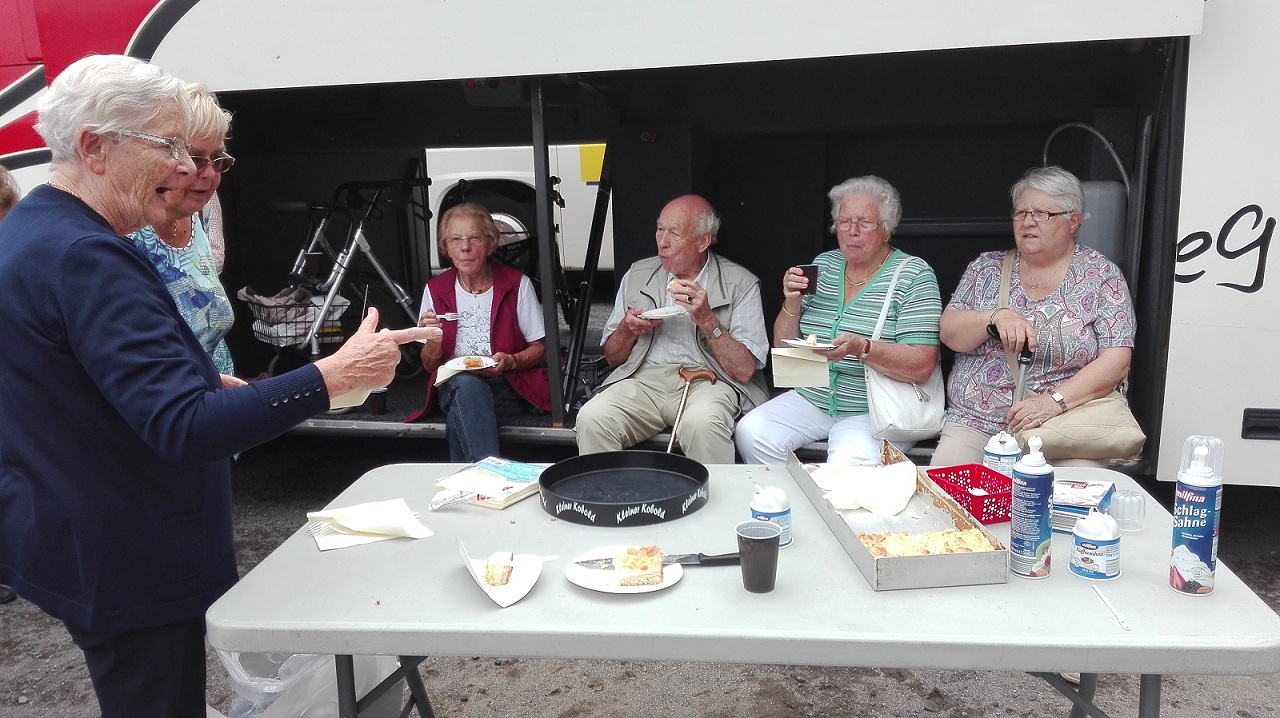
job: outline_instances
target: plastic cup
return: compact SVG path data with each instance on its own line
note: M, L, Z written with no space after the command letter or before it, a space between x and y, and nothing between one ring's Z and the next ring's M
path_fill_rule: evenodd
M1106 513L1116 520L1119 529L1123 532L1139 532L1145 528L1145 519L1146 497L1141 491L1121 490L1115 492L1107 509Z
M808 285L799 292L803 295L808 295L816 293L819 271L818 265L814 264L798 265L802 271L808 280Z
M371 414L378 415L384 415L387 411L387 388L384 387L371 390L367 400L368 409Z
M771 592L775 587L781 527L774 523L758 521L748 521L738 525L736 529L744 589L757 594Z

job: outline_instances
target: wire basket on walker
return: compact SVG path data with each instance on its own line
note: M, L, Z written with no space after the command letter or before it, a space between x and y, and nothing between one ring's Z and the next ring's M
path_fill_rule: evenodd
M252 329L256 338L266 343L279 347L299 347L310 340L310 333L323 307L324 297L314 295L302 288L289 288L269 297L258 294L250 287L243 287L236 296L247 304L255 318ZM320 344L341 343L344 339L340 318L350 306L350 300L338 294L334 299L315 338Z

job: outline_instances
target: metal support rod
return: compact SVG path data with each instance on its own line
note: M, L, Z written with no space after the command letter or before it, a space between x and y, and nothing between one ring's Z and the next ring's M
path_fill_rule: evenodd
M606 145L588 241L584 266L584 277L580 286L578 298L575 304L576 311L571 332L566 375L564 381L564 400L567 412L575 401L581 362L590 314L590 306L608 212L611 193L611 178L608 149Z
M1139 707L1139 718L1158 718L1160 713L1161 675L1157 674L1142 674L1140 680Z
M1098 680L1098 675L1094 673L1081 673L1078 691L1080 695L1092 703L1095 697ZM1079 706L1073 706L1069 718L1084 718L1086 714Z
M355 692L354 659L352 655L340 655L335 655L336 685L338 704L339 718L357 718L358 714L357 699Z
M547 366L550 394L552 427L563 427L565 420L565 407L563 394L562 371L559 358L560 336L555 284L554 229L552 212L548 146L545 134L543 84L541 77L531 78L531 94L532 136L537 213L539 272L541 283L541 297L546 335Z
M1083 714L1093 718L1108 718L1110 717L1092 702L1092 696L1087 697L1066 682L1058 673L1042 672L1029 672L1029 674L1042 679L1066 698L1071 701L1074 706L1072 716L1076 715L1076 710L1083 711ZM1096 674L1092 683L1096 688ZM1144 716L1140 718L1149 718Z

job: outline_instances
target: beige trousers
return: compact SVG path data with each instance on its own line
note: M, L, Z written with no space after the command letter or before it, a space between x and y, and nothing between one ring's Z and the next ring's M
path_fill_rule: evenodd
M645 365L630 377L610 385L591 398L580 410L576 423L577 443L580 455L624 449L651 438L674 423L685 384L674 366ZM702 380L691 385L685 410L676 440L685 456L705 464L731 464L736 462L732 434L739 409L735 390L725 383Z
M991 437L982 432L947 420L943 425L938 443L931 460L931 466L952 466L960 464L981 464L985 446ZM1060 459L1052 462L1054 466L1067 466L1105 468L1110 464L1107 460L1077 459Z

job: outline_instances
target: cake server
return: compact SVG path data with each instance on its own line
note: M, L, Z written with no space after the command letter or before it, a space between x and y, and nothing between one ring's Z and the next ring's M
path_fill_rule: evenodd
M711 566L716 565L738 565L741 561L737 552L718 555L708 555L700 553L694 554L668 554L663 556L662 561L664 565L674 564ZM602 558L578 561L574 564L587 568L613 570L613 557Z

